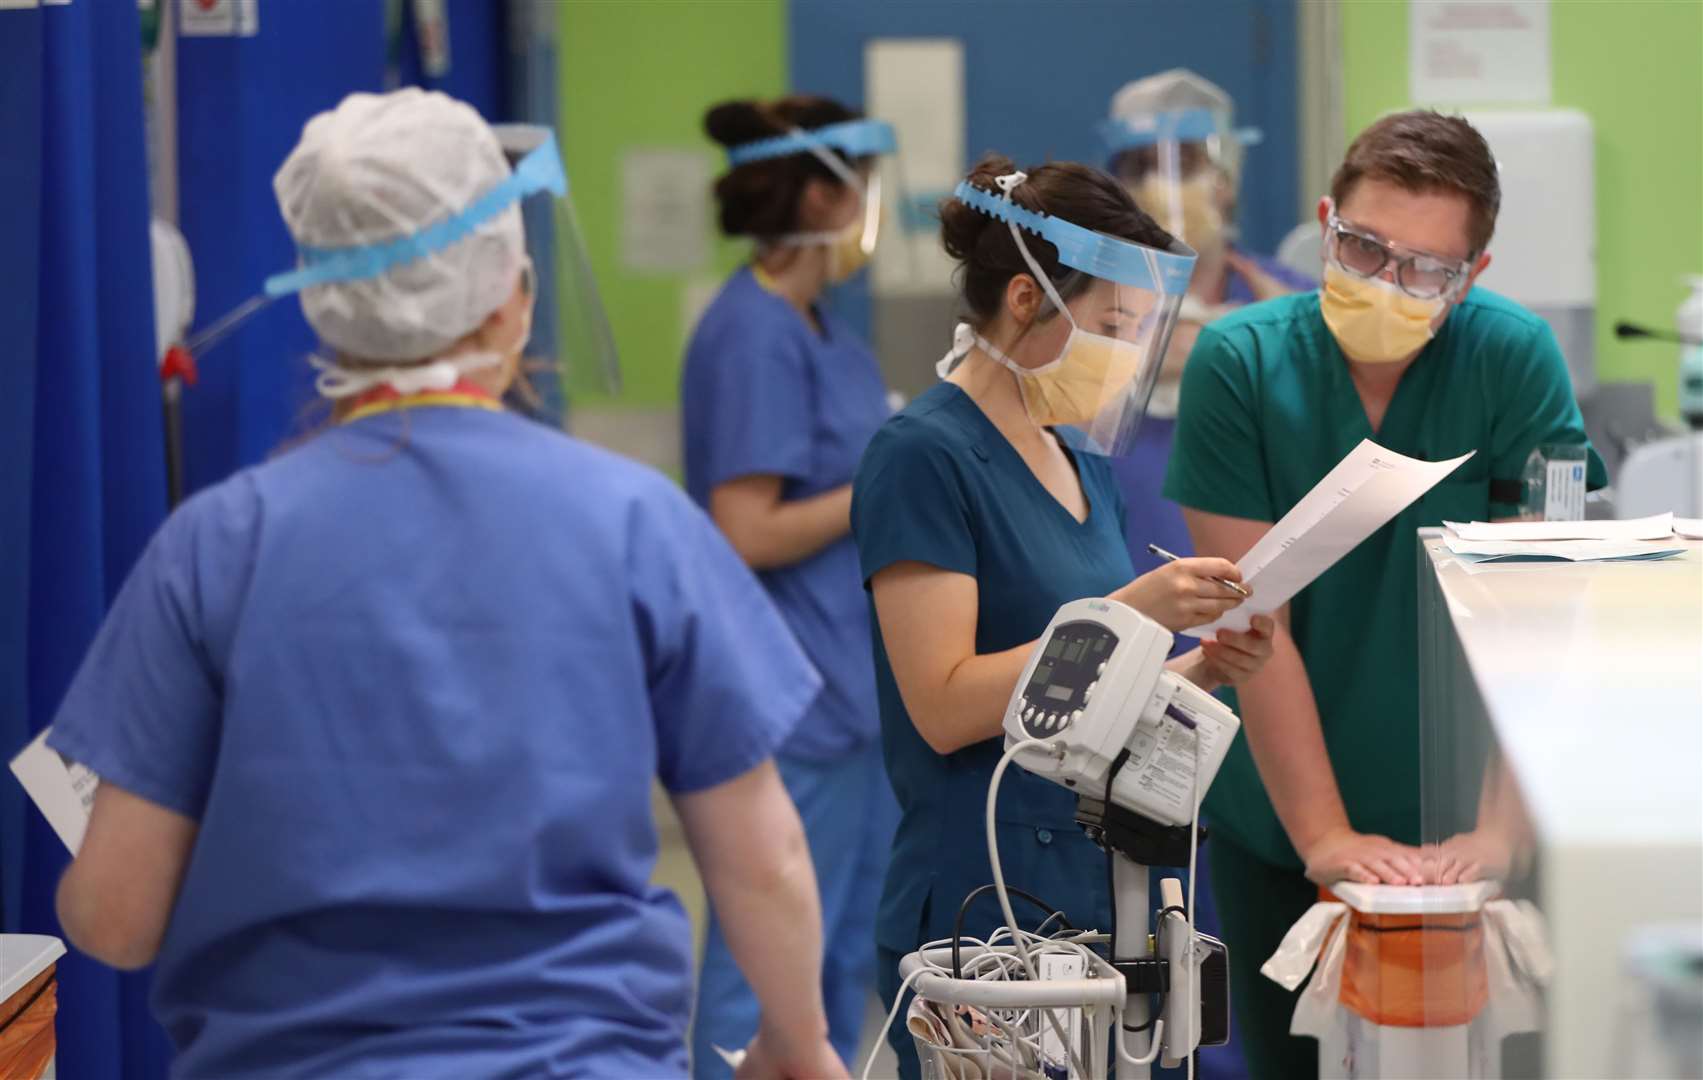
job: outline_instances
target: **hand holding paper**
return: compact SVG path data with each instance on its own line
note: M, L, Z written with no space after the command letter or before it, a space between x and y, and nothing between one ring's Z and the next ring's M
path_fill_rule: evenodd
M1186 631L1193 637L1212 637L1219 629L1247 630L1254 615L1274 613L1350 551L1472 457L1473 453L1442 462L1420 461L1383 448L1369 440L1364 440L1257 542L1238 564L1253 598L1213 623Z
M46 744L48 730L43 730L28 746L13 759L10 766L28 794L73 855L78 852L87 826L99 780L87 767L67 759Z

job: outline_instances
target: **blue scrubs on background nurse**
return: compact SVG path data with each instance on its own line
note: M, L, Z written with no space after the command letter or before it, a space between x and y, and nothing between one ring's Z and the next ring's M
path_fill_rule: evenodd
M1136 578L1124 540L1124 507L1106 458L1129 450L1193 261L1191 253L1152 222L1116 181L1099 170L1072 163L1047 164L1024 174L1002 157L985 158L941 207L943 242L956 261L965 317L940 368L944 379L891 419L874 439L858 471L852 517L862 568L877 619L876 662L884 751L902 814L882 892L877 930L881 990L890 1006L899 990L899 959L927 942L949 937L966 894L991 881L983 819L989 781L1002 750L1002 714L1037 639L1061 604L1084 597L1112 595L1175 631L1209 622L1241 601L1212 577L1239 580L1237 566L1223 559L1185 559ZM1000 789L996 836L1007 881L1039 896L1078 927L1110 927L1107 856L1074 823L1074 795L1049 781L1012 769ZM1270 657L1270 622L1261 618L1249 634L1226 634L1171 661L1172 668L1208 688L1247 678ZM982 896L965 913L963 934L983 939L1004 922L993 896ZM889 1035L905 1078L920 1075L911 1035L900 1026ZM1020 916L1029 930L1043 921L1040 912Z
M898 812L881 760L868 612L850 532L851 481L869 439L892 412L874 353L822 303L824 290L862 268L873 249L880 208L876 156L894 150L892 129L822 97L795 96L771 102L739 101L718 105L705 115L705 131L728 151L729 170L714 187L724 233L755 240L753 259L731 276L699 321L686 352L681 391L686 485L760 579L824 682L822 695L777 754L781 775L803 818L821 893L826 938L821 977L833 1044L847 1059L855 1053L874 982L874 910ZM693 1030L693 1071L699 1077L727 1075L715 1047L742 1046L758 1028L759 1005L729 950L725 910L712 902Z
M656 780L670 793L711 896L739 920L726 934L763 1003L762 1033L750 1046L746 1075L844 1074L826 1038L817 964L821 940L813 867L771 757L810 711L821 683L761 589L707 520L665 477L500 409L528 337L533 293L518 198L567 188L553 139L510 168L497 137L472 108L435 93L356 94L310 122L274 181L282 213L306 265L268 285L295 290L327 351L318 387L336 402L333 425L301 445L201 493L172 514L136 565L56 716L49 744L102 776L84 843L58 889L59 918L75 946L117 967L155 966L152 1006L176 1044L175 1076L677 1076L686 1073L691 931L677 898L650 883L658 849L650 795Z

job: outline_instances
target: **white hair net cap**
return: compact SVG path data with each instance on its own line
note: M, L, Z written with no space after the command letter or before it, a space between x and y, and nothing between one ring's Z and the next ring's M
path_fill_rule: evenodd
M1216 84L1186 68L1175 68L1127 83L1113 97L1110 115L1120 118L1130 118L1183 109L1210 109L1229 114L1233 109L1233 102L1229 94Z
M346 97L334 110L313 117L273 181L281 213L298 247L336 249L395 241L461 212L512 172L495 134L474 109L443 94L410 88L381 95L358 93ZM300 295L306 317L324 343L348 356L368 360L421 360L440 353L475 329L513 293L527 253L520 209L513 205L473 229L471 235L431 255L392 267L373 278L308 286Z

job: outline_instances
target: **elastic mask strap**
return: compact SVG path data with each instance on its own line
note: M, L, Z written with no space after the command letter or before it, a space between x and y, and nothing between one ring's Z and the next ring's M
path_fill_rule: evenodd
M766 241L770 246L781 247L825 246L837 243L844 234L854 229L861 231L865 226L861 212L858 219L841 230L799 232L782 235ZM803 148L815 157L839 179L858 193L861 204L867 204L868 196L867 187L859 176L837 156L810 139ZM791 133L802 138L808 138L802 130L794 128Z
M993 360L1020 377L1034 375L1051 369L1062 362L1062 358L1039 368L1027 368L1015 361L986 338L975 332L971 324L960 322L955 326L952 347L934 367L938 378L945 379L958 365L973 347L978 347Z
M464 374L499 365L504 361L502 355L494 352L470 352L423 364L400 367L372 368L347 368L317 357L310 357L310 362L319 372L315 384L319 395L335 400L357 395L379 386L388 386L403 396L428 392L444 392L453 388Z
M945 379L977 342L978 338L970 324L960 321L954 328L952 348L937 363L935 369L938 378Z
M1076 326L1073 318L1053 284L1030 252L1022 235L1022 231L1013 220L1008 219L1007 224L1019 252L1032 274L1049 298L1075 330ZM1028 178L1026 173L1020 171L998 177L995 182L1002 192L1006 201L1012 202L1012 191Z

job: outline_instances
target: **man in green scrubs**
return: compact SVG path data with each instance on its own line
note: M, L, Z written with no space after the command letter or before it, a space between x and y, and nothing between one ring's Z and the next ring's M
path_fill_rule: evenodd
M1474 451L1476 456L1319 578L1281 613L1273 659L1238 695L1244 727L1209 794L1211 869L1231 956L1234 1009L1255 1078L1316 1076L1316 1043L1287 1034L1296 998L1257 972L1298 917L1334 881L1422 884L1417 651L1416 529L1450 520L1484 520L1517 514L1523 466L1536 446L1588 443L1562 356L1548 325L1527 310L1472 283L1485 268L1500 197L1496 163L1482 137L1463 119L1420 110L1383 118L1356 138L1318 209L1326 240L1322 288L1252 305L1206 327L1189 358L1165 495L1181 504L1198 553L1237 559L1364 438L1409 456L1437 461ZM1590 452L1590 487L1605 483L1602 461Z

